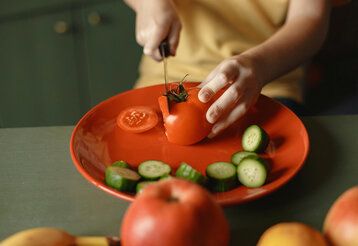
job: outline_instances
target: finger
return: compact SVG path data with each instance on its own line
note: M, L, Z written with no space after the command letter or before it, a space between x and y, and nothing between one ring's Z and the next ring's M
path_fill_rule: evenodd
M225 60L218 65L203 81L204 86L206 84L213 79L218 72L219 71L225 70L225 66L232 66L237 69L239 68L237 61L236 61L232 59L227 59L229 60Z
M152 56L153 59L157 61L161 61L162 60L162 56L159 48L155 50Z
M143 47L145 43L144 42L143 34L140 32L139 31L136 35L136 41L139 45Z
M147 33L147 35L148 39L144 46L143 53L146 55L150 56L154 59L158 61L162 59L158 48L159 48L160 43L165 39L169 30L168 29L164 29L164 31L162 26L157 26Z
M214 124L221 116L227 112L227 110L233 108L237 103L242 96L242 91L239 83L235 83L232 85L211 105L206 114L206 117L209 123Z
M200 88L204 87L208 82L212 80L217 73L219 69L220 66L218 66L213 70L209 73L209 75L197 86Z
M177 23L173 24L170 30L169 34L168 39L170 50L170 54L173 56L175 56L176 52L179 42L180 36L180 32L182 27L180 22L175 22Z
M244 115L245 115L251 105L250 101L248 101L248 97L244 96L238 101L240 101L236 107L230 112L226 118L221 120L214 125L211 132L208 136L208 138L212 138L216 136L222 131L228 127Z
M142 31L138 25L138 20L136 23L136 41L139 45L143 47L145 43L144 34L143 29Z
M217 66L216 67L216 68L212 70L209 74L198 86L198 88L202 88L203 87L215 77L219 70L221 70L223 66L227 61L226 60L222 62Z
M156 61L158 61L158 62L162 60L162 58L161 54L159 50L159 48L155 49L151 49L144 47L143 52L145 55L149 56Z
M227 63L219 69L213 79L211 80L203 86L199 92L198 96L200 101L204 103L208 102L218 91L237 78L239 70L238 71L238 67L235 63L228 61L227 62Z

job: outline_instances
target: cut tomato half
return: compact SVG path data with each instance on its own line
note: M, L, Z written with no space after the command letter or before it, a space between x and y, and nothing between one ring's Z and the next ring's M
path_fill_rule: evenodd
M150 107L144 106L133 106L125 109L121 111L121 112L117 117L117 124L122 130L133 133L141 133L149 130L156 126L158 122L158 116L155 110Z

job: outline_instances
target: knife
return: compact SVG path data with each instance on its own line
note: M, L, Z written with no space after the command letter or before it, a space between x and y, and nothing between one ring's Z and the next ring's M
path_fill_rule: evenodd
M166 95L169 91L168 83L167 72L167 57L171 56L170 55L170 46L168 40L168 38L166 38L160 43L159 50L163 60L164 77L165 89L165 93Z

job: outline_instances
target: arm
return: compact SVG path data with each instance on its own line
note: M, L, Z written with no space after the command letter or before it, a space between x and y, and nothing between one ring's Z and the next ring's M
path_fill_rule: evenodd
M150 56L157 61L161 61L161 56L158 48L161 42L166 38L168 38L170 48L170 52L174 57L178 45L180 32L181 28L181 24L172 0L124 0L128 6L132 8L136 13L136 39L139 45L143 46L143 53Z
M277 32L265 42L241 55L250 57L257 62L258 72L258 78L261 83L265 84L282 75L288 72L304 62L317 52L323 43L328 29L330 8L329 0L291 0L290 3L286 22L281 29Z
M137 0L123 0L132 10L136 12L137 6L139 1Z
M260 93L263 86L278 77L283 75L305 61L315 53L321 46L324 40L328 27L330 8L329 0L291 0L288 11L288 15L285 24L272 36L263 43L236 56L227 59L220 63L208 76L200 86L199 98L202 102L206 102L210 100L214 94L224 87L230 84L228 88L220 98L208 109L206 117L209 122L214 124L212 132L208 137L212 137L216 135L246 113L249 108L255 103Z

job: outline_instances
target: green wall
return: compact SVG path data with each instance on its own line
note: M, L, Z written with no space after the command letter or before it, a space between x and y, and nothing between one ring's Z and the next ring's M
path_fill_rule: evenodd
M64 125L75 124L79 118L93 106L111 96L131 88L137 77L137 69L142 49L135 43L134 26L135 14L121 1L65 1L13 1L9 4L0 4L0 127L46 126L51 125ZM26 4L14 4L23 2Z

